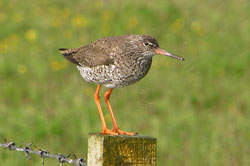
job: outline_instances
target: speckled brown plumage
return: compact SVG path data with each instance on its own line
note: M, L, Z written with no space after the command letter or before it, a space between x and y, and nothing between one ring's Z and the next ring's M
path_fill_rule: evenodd
M159 47L158 42L152 37L144 35L124 35L122 36L106 37L98 40L91 44L83 46L79 48L69 49L61 49L61 53L63 54L65 58L78 65L78 68L83 78L87 81L106 86L110 88L121 87L129 85L139 80L145 76L149 69L152 61L152 57L155 53L151 49ZM143 43L149 42L152 44L152 48L148 49Z
M100 65L108 65L113 63L114 56L120 55L121 56L126 54L126 55L130 54L130 55L141 52L145 49L139 49L142 47L141 44L142 40L146 42L147 40L150 41L156 45L154 46L158 46L158 42L152 37L144 35L123 35L121 36L106 37L98 40L91 44L86 45L79 48L67 49L60 49L65 58L72 58L82 65L88 67L94 67Z

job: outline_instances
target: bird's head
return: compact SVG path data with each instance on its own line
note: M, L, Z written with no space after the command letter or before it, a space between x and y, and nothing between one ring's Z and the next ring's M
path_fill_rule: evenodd
M163 55L178 59L179 60L184 60L184 58L182 58L173 54L170 53L160 48L157 40L154 38L150 36L146 35L140 35L139 40L137 40L137 46L138 44L141 50L144 50L142 51L144 55L152 57L152 56L156 54Z

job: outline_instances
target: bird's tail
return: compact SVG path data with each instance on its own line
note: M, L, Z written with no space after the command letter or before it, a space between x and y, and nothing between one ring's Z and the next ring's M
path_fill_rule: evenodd
M75 60L73 55L79 51L78 49L73 49L59 48L60 52L64 57L65 58L71 62L75 64L80 66L81 65L77 62L76 58Z
M73 49L74 51L74 49L59 48L61 54L65 56L70 55L74 53Z

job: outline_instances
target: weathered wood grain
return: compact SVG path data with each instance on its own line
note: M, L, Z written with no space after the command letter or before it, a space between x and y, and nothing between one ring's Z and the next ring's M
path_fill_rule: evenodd
M151 137L138 135L132 136L121 135L117 136L106 135L96 134L89 134L88 143L88 166L156 166L156 139Z

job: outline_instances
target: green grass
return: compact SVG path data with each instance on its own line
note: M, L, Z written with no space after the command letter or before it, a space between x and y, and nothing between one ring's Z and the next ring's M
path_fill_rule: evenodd
M93 97L96 85L85 82L81 77L75 66L69 63L59 54L58 47L78 47L105 36L133 33L138 34L149 34L157 38L161 47L187 59L183 62L161 56L155 56L153 62L151 70L143 80L136 84L125 88L115 89L112 95L112 104L118 123L122 129L129 131L135 131L141 134L156 137L158 141L158 165L177 166L181 165L194 166L206 165L219 166L224 165L245 166L250 165L250 85L250 46L250 4L247 0L209 1L205 2L173 0L169 1L118 1L113 0L105 1L53 1L45 0L31 1L3 0L0 5L0 142L5 138L10 141L15 141L18 145L32 141L36 145L53 153L60 152L65 154L72 153L86 157L87 153L87 139L88 133L101 131L101 125L97 109ZM9 166L16 165L41 165L39 157L34 155L31 161L27 160L23 154L0 149L0 159L1 165ZM111 128L111 121L104 103L102 103L105 110L105 116ZM48 158L45 165L56 165L57 161ZM103 87L101 94L105 93Z

